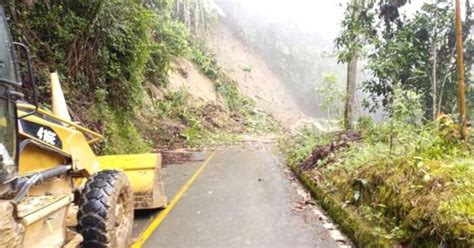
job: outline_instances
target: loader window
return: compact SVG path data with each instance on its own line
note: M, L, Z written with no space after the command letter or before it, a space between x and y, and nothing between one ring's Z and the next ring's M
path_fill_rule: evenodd
M7 94L8 89L7 85L0 85L0 184L1 184L15 176L16 176L16 167L15 165L17 141L16 138L16 127L15 118L11 113L15 113L14 104L8 101Z
M17 68L15 57L15 51L13 47L11 36L9 30L8 24L5 17L4 11L0 6L0 81L3 83L8 83L18 85L20 84L19 74Z

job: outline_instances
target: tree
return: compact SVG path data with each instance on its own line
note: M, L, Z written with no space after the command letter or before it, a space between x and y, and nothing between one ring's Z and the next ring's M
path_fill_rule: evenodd
M459 99L460 115L461 129L460 131L462 139L467 140L467 130L466 123L467 125L466 116L465 89L464 60L463 40L462 35L463 35L462 31L461 8L461 4L460 0L456 0L456 6L455 13L456 17L455 19L456 39L457 61L457 75L458 87Z
M356 104L355 99L357 88L357 83L358 61L363 54L364 47L375 33L373 27L375 18L374 5L374 1L368 1L352 0L347 4L342 25L343 30L340 35L336 40L336 47L338 50L338 59L340 63L347 63L347 91L344 112L344 127L347 129L352 129L353 127L354 116L353 109Z
M425 110L424 115L425 119L432 119L436 117L436 113L442 111L450 114L458 106L457 96L454 53L455 47L454 13L452 3L434 1L435 3L425 3L414 17L404 20L399 16L394 19L388 18L383 32L372 41L373 48L368 55L368 64L367 68L373 78L363 82L363 88L371 97L374 103L370 107L374 109L380 106L390 109L390 98L394 87L398 86L405 90L412 90L423 96L421 99ZM470 71L472 64L472 58L467 58L471 60L466 64L466 71ZM466 40L467 44L473 43Z
M340 104L345 97L345 93L342 89L340 81L337 74L331 73L323 73L323 83L321 86L318 82L315 87L315 91L322 96L322 100L320 104L321 108L327 111L327 118L332 119L334 113L338 119L340 116Z
M174 0L173 2L174 6L173 10L175 18L179 20L184 24L191 30L193 34L198 34L203 31L207 29L209 25L209 17L216 17L217 14L223 14L217 4L212 0Z
M433 120L435 120L437 115L438 110L437 109L437 88L438 83L437 76L438 78L437 71L437 55L438 45L437 47L438 41L438 35L437 31L438 27L438 8L436 8L434 12L434 33L432 39L432 65L431 86L432 90L431 94L432 102L432 114ZM436 6L439 2L439 0L435 0Z

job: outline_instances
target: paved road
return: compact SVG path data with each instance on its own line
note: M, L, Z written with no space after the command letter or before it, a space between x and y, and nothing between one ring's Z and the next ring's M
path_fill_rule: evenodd
M233 149L217 152L203 172L147 241L143 247L280 247L338 247L321 223L313 221L306 221L299 215L293 213L291 207L295 193L291 189L289 180L285 177L281 167L268 149L263 146L259 148ZM170 199L178 192L180 188L199 166L200 162L193 162L179 165L171 165L164 169L165 189ZM156 215L156 211L137 212L134 234L138 236ZM197 154L204 158L207 154Z

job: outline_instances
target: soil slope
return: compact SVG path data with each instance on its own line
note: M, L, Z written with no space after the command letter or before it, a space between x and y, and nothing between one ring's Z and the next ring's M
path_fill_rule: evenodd
M173 64L174 69L170 72L169 79L170 84L167 89L173 92L182 90L188 93L192 101L193 105L198 106L206 105L211 104L222 104L215 89L215 87L213 83L210 79L200 72L198 68L191 62L185 59L177 59Z
M252 51L249 47L236 37L232 31L222 23L218 23L210 30L206 36L206 42L208 47L215 53L219 63L230 77L237 81L241 92L254 100L259 108L272 115L286 127L292 129L306 122L310 122L314 123L316 122L304 114L298 107L294 99L289 93L285 91L285 86L281 80L268 66L260 55Z

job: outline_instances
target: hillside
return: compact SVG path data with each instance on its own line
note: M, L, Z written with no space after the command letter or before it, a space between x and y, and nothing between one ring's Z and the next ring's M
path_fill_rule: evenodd
M223 23L218 23L208 32L205 39L208 46L215 54L218 61L223 67L226 73L238 82L239 89L245 95L253 99L258 107L270 114L284 126L292 129L306 122L315 122L300 110L293 97L285 88L285 86L278 75L272 71L261 56L257 53L253 51L245 44Z
M32 52L33 67L39 87L41 104L45 108L50 108L49 72L58 71L73 120L105 135L105 142L95 148L97 152L110 154L121 153L138 153L177 147L200 146L219 142L236 140L241 134L266 132L274 129L275 125L266 113L258 110L259 105L245 95L250 91L239 90L238 86L243 74L228 75L211 52L199 40L198 35L212 27L213 10L207 10L190 24L189 20L182 20L170 1L151 1L146 4L115 0L96 4L85 2L70 5L62 2L49 3L44 1L34 1L29 4L4 2L5 9L10 18L14 40L28 44ZM31 101L31 83L26 72L22 74L27 100Z

